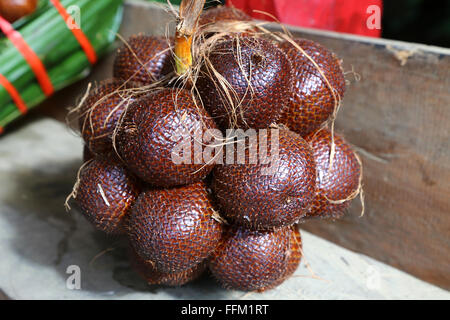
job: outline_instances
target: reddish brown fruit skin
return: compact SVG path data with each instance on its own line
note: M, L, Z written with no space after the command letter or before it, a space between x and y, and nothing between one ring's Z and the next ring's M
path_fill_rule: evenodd
M282 50L278 49L276 45L267 40L242 36L238 38L219 41L209 56L209 61L217 73L227 80L232 89L228 89L232 103L227 98L227 93L220 84L218 79L209 63L203 66L203 76L199 77L197 85L205 107L222 129L233 128L266 128L273 123L277 122L287 104L293 88L293 75L291 63ZM238 61L240 55L240 67ZM252 89L249 88L249 81Z
M242 11L236 8L224 6L219 6L212 8L205 11L202 14L199 21L199 25L201 26L219 21L250 21L253 19Z
M186 186L168 189L151 189L144 192L140 195L133 209L130 221L130 242L136 251L143 259L153 261L155 268L162 272L181 272L191 268L204 260L215 250L222 236L222 226L213 218L214 210L204 182L199 182Z
M115 128L123 112L128 104L122 102L127 95L125 91L127 87L117 80L108 80L103 82L95 89L91 92L81 107L79 121L80 131L87 146L93 154L100 155L107 155L113 151L112 137Z
M214 277L226 288L247 291L252 291L261 289L266 287L281 277L286 269L288 261L287 253L289 248L290 234L289 229L285 228L274 231L251 231L245 228L233 227L228 232L218 248L213 254L210 259L209 268Z
M151 84L172 72L174 68L172 53L173 41L162 37L155 37L140 35L136 35L129 38L127 44L118 49L114 63L113 70L114 77L123 80L128 80L140 82L146 85Z
M265 291L270 290L282 284L286 280L294 274L298 267L301 261L302 253L302 242L300 232L296 225L290 228L291 232L289 249L287 253L288 257L288 261L284 270L280 278L276 280L268 286L257 291L261 292Z
M0 0L0 15L10 22L12 23L21 18L32 13L36 10L38 0Z
M161 272L156 269L154 265L151 261L142 259L133 249L131 249L130 258L132 268L150 285L180 286L184 285L189 282L193 281L200 277L204 272L206 270L207 266L206 260L202 262L187 270L179 272L174 273L170 273Z
M361 166L351 146L347 144L343 138L337 134L334 135L335 149L335 153L331 171L328 171L329 165L329 158L332 140L331 133L328 129L323 129L311 134L305 138L313 149L318 173L317 178L317 193L310 211L303 219L316 218L339 218L343 216L345 209L349 207L351 200L346 201L340 204L333 204L326 199L341 200L347 199L355 192L359 189L359 184L361 172Z
M168 187L192 183L202 180L212 169L215 164L195 164L193 145L195 139L194 132L204 132L209 129L215 129L216 125L204 109L195 105L189 92L181 89L165 89L159 92L143 97L129 108L117 136L117 145L120 156L131 170L143 180L155 186ZM191 144L191 163L186 164L182 163L176 164L172 159L172 154L183 141L185 136ZM187 129L190 134L185 134Z
M303 137L319 128L322 124L328 120L335 110L336 102L329 87L319 71L307 57L290 43L286 41L278 45L288 56L291 60L295 75L295 84L288 106L281 117L280 122L286 125L292 130L298 133ZM331 85L337 90L335 92L338 99L343 97L345 89L345 81L343 71L339 60L333 53L324 47L312 41L303 39L296 39L295 41L317 64L321 69Z
M131 207L139 193L139 188L137 180L120 164L115 160L108 158L98 158L85 164L80 173L80 179L75 199L85 217L93 224L95 228L108 234L122 234L126 233L126 228L131 210ZM101 189L105 197L103 198Z
M262 168L268 168L269 164L261 164L260 158L257 164L249 164L249 148L246 149L246 164L228 164L216 166L213 172L212 188L216 196L218 202L226 217L230 218L236 224L252 229L260 230L283 227L294 224L307 213L315 194L316 169L312 150L306 141L294 132L286 129L279 129L279 162L274 161L274 174L263 175ZM268 147L270 146L272 138L269 134Z

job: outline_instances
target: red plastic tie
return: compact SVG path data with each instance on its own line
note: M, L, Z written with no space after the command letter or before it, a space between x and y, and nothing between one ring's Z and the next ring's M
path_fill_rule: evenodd
M43 63L36 54L26 42L23 38L19 32L17 32L7 20L0 16L0 28L3 32L22 55L27 62L31 68L43 91L46 96L49 96L53 94L54 90L53 86Z
M59 0L50 0L61 16L79 43L81 47L85 53L88 59L91 64L95 64L97 61L97 55L91 43L80 27L76 24L74 19L69 14ZM69 21L73 21L73 23L69 24Z
M28 109L25 103L17 90L7 78L1 74L0 75L0 85L2 85L6 90L9 94L19 110L22 114L25 114L28 110ZM2 131L2 130L1 126L0 129L0 135Z

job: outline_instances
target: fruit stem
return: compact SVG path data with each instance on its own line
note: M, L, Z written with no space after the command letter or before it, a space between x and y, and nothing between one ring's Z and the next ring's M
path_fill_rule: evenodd
M176 72L178 76L180 76L186 73L192 64L192 57L191 50L192 40L192 36L181 35L177 30L175 40L175 50Z
M186 73L192 65L192 52L191 48L193 35L195 31L206 0L181 0L179 19L177 24L175 38L175 50L176 74L180 76Z

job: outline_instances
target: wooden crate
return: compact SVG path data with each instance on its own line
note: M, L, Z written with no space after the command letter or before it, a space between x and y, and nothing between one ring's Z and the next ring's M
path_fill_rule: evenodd
M348 214L343 220L332 223L317 221L305 224L304 228L350 249L366 254L447 289L450 289L450 50L442 48L407 43L294 28L290 28L294 35L314 40L328 47L344 60L344 70L357 72L361 81L355 81L351 72L346 76L351 82L344 97L343 106L338 116L336 127L356 148L362 158L364 169L365 216L360 218L361 207L358 201L354 202Z
M365 214L360 218L361 206L356 199L347 216L340 221L330 223L322 221L311 222L304 225L305 229L355 251L366 254L447 289L450 289L450 94L450 50L442 48L297 28L289 28L294 35L314 40L333 50L343 60L348 79L351 83L347 89L336 127L358 150L364 165ZM126 8L124 22L120 32L125 37L135 33L164 34L171 16L157 5L129 1ZM67 105L67 101L84 91L86 81L54 96L42 109L61 120L66 112L61 108L56 112L53 106ZM106 79L110 74L112 55L97 66L93 75L88 81ZM355 81L353 71L359 75L361 81Z

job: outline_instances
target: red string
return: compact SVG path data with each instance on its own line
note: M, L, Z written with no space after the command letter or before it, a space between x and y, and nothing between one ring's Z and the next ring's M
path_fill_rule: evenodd
M54 88L43 63L23 38L19 32L17 32L7 20L0 16L0 29L17 49L22 55L29 65L33 72L43 91L46 96L51 96L54 92ZM73 20L59 0L50 0L65 22L79 43L86 55L88 60L91 64L95 64L98 59L95 50L87 37L78 25L74 21L71 26L68 22ZM9 94L19 110L23 114L27 113L28 108L17 90L7 78L0 74L0 83L6 90ZM0 126L0 134L2 134L4 129Z
M50 96L54 92L54 88L48 75L44 65L36 54L26 42L20 34L20 33L15 30L9 22L0 16L0 28L3 32L22 55L27 62L31 68L43 91L46 96Z
M9 94L19 110L24 115L27 111L27 107L25 103L22 99L19 93L13 85L9 82L7 78L0 74L0 85L2 85L6 90Z
M97 55L91 43L79 26L75 23L73 19L68 13L59 0L50 0L59 13L62 17L73 34L79 43L81 47L85 53L88 59L91 64L95 64L97 61ZM70 26L69 21L73 21Z

